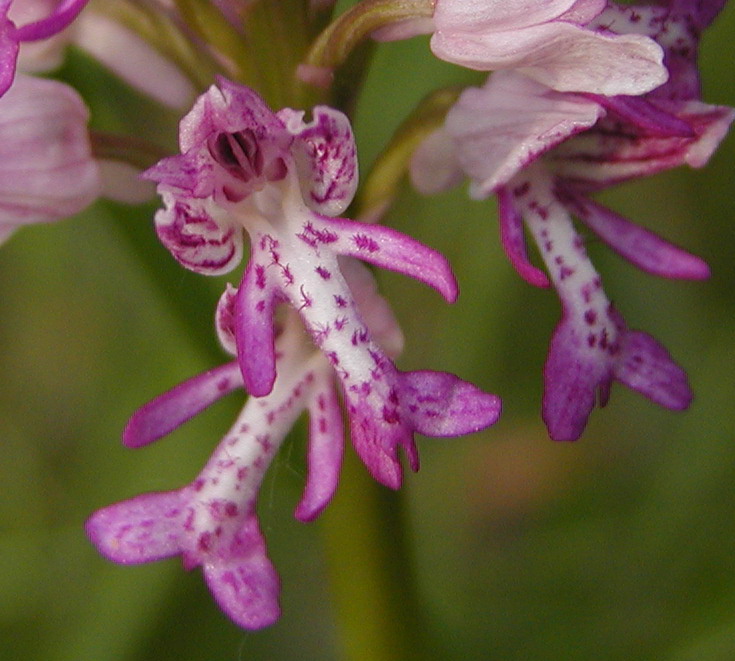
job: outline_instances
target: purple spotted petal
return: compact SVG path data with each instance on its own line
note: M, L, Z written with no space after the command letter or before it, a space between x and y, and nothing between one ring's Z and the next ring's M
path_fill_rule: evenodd
M332 375L322 377L315 387L315 391L309 406L309 436L307 462L307 478L304 492L295 512L295 517L299 520L305 522L315 519L327 505L333 496L337 486L341 466L344 443L344 431L341 411L334 387Z
M280 583L275 569L266 554L265 544L256 519L254 516L247 518L238 534L225 551L221 561L207 563L202 567L206 582L219 606L237 625L250 630L256 630L273 624L280 616L278 597L280 590Z
M323 217L315 217L310 226L303 231L304 241L314 240L321 241L318 237L326 237L330 249L336 253L357 258L380 267L399 272L423 282L436 290L449 302L456 300L458 293L456 280L448 262L440 253L401 233L386 227L358 222L342 218Z
M649 273L669 278L690 279L703 279L710 276L709 268L703 260L664 240L655 234L629 221L623 217L587 198L573 194L564 199L567 205L576 215L614 250L639 268Z
M544 272L533 265L528 261L521 215L512 201L513 195L523 195L524 189L511 189L507 187L500 187L497 192L498 207L499 211L498 215L501 241L504 250L511 263L521 277L530 284L539 287L550 287L550 281Z
M400 374L400 394L403 410L407 412L411 425L416 432L435 437L446 437L462 435L480 430L495 423L501 413L501 403L497 396L483 392L475 386L449 373L430 371L414 371Z
M159 188L166 206L155 214L156 231L161 242L183 266L195 272L210 275L218 275L228 272L238 264L242 257L242 231L226 217L208 200L203 200L190 196L174 195L171 191Z
M568 310L554 332L544 370L545 386L541 413L553 440L576 440L584 430L588 417L596 402L602 407L606 404L613 379L617 380L662 406L674 410L681 410L689 407L692 397L685 372L671 358L668 352L656 340L646 333L627 330L620 315L611 307L609 317L614 327L608 326L608 341L598 333L594 345L589 342L589 325Z
M303 120L304 112L287 109L279 111L278 116L285 124L290 133L294 135L293 153L305 202L314 211L333 217L344 212L354 197L358 182L358 166L355 143L349 119L341 112L325 106L317 106L312 110L313 120L307 124Z
M693 396L684 370L673 361L667 350L648 334L636 331L628 331L621 340L621 354L615 364L615 377L624 384L660 405L673 410L682 410L688 408Z
M276 375L275 332L273 316L275 307L279 300L279 295L271 281L266 278L266 267L269 262L262 259L263 251L256 246L252 246L252 254L241 283L235 301L235 336L238 360L242 371L246 390L255 397L266 395L272 390Z
M556 329L552 338L546 363L544 367L544 391L542 403L542 416L552 440L577 440L587 424L587 420L598 398L601 405L606 402L613 377L612 363L608 355L609 348L596 347L590 351L586 349L586 330L573 322L570 316L565 316Z
M186 493L182 490L168 492L144 494L99 510L90 517L85 526L87 534L102 555L115 562L125 564L135 564L157 560L175 555L180 552L180 535L186 500Z
M402 469L398 457L398 449L402 447L407 456L412 470L418 470L418 455L411 429L403 421L396 402L385 401L381 402L367 397L355 396L351 399L347 399L347 406L350 423L351 441L358 455L374 479L389 488L397 489L401 486L403 477Z
M184 382L138 409L128 422L123 433L123 443L129 447L141 447L161 438L191 419L219 399L234 390L243 386L240 370L237 362L232 362L208 371Z

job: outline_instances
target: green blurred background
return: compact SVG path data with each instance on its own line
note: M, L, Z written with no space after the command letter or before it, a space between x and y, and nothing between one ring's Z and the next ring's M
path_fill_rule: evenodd
M505 398L504 416L493 429L458 440L419 439L422 471L409 475L400 496L376 493L402 522L404 537L397 541L393 528L369 532L387 555L406 551L412 569L396 578L414 586L416 600L400 606L423 621L427 659L732 661L735 657L735 234L735 137L730 135L705 171L679 170L608 193L604 200L616 209L707 259L713 278L703 283L667 282L641 273L597 244L589 246L610 296L632 325L655 334L687 370L697 397L688 413L669 413L617 385L608 408L594 413L583 439L573 444L551 443L540 420L541 366L559 310L555 296L522 283L500 252L493 202L471 203L463 190L428 199L406 190L386 222L443 251L454 265L462 290L458 303L449 307L433 292L405 278L381 272L378 277L405 330L408 345L399 367L450 370ZM262 525L283 583L283 618L273 628L254 634L237 629L214 606L197 570L184 573L178 559L137 567L118 567L102 559L84 537L83 522L94 509L145 491L175 488L193 479L243 401L237 393L156 445L135 452L122 447L119 435L130 413L149 398L223 359L211 329L211 316L223 279L207 280L178 268L150 230L154 205L130 211L101 202L75 219L19 232L0 252L0 484L0 659L52 661L332 660L347 658L332 589L335 570L352 580L351 557L329 562L324 540L360 533L371 521L329 511L313 525L298 524L291 515L304 481L304 440L298 430L287 442L268 475L259 500ZM432 60L424 40L381 46L372 67L355 126L364 171L404 116L424 93L441 84L480 81L475 75ZM703 42L702 66L706 101L735 106L733 59L735 8L732 2ZM124 100L113 97L98 112L110 122L125 114ZM344 484L332 504L339 513ZM371 588L355 584L355 599ZM373 658L369 640L363 658Z

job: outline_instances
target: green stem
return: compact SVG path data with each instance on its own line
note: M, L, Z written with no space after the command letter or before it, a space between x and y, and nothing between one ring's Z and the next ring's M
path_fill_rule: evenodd
M428 631L423 621L406 537L401 494L389 491L375 482L353 453L348 452L342 469L339 492L321 518L325 550L341 640L340 658L346 661L424 661L433 657L428 648Z

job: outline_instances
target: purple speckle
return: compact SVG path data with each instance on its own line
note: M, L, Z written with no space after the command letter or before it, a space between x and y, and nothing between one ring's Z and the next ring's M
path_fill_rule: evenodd
M389 424L396 424L400 422L400 416L398 412L397 408L390 408L386 406L383 408L382 413L383 420Z
M327 269L322 266L317 266L315 269L316 273L323 279L328 281L331 277L331 272Z
M513 195L517 198L524 196L530 189L530 182L527 181L513 189Z
M303 285L301 285L300 290L302 301L301 308L307 308L313 306L313 300L309 294L305 290Z
M230 501L225 504L225 515L231 518L237 516L238 512L238 508L235 502Z
M255 265L256 281L256 286L261 290L265 288L266 282L265 267L260 264Z
M352 237L356 246L361 250L365 250L369 252L377 252L380 248L377 242L368 236L363 234L356 234Z
M201 534L198 539L197 546L200 552L205 552L209 551L211 543L211 533L207 531Z

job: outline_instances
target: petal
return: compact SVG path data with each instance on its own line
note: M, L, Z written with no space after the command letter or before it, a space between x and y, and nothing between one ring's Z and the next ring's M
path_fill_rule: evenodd
M239 362L247 392L256 397L267 395L272 390L276 377L275 332L273 317L275 306L278 301L277 292L271 282L266 276L266 264L260 263L261 251L253 245L251 257L238 290L235 306L235 337Z
M10 90L0 100L0 224L24 224L57 220L81 211L95 199L100 191L99 169L92 158L87 127L88 112L81 98L72 88L59 82L19 75Z
M660 405L673 410L682 410L688 408L693 396L684 370L673 361L668 351L651 336L643 332L629 331L623 337L621 343L621 355L615 364L615 377L624 384Z
M237 289L227 282L225 290L219 299L215 314L215 327L220 343L225 350L233 356L237 356L237 349L235 335L235 312L237 296Z
M478 431L496 423L501 411L501 400L494 395L483 392L475 386L450 373L430 371L415 371L400 374L400 393L402 408L409 412L410 424L416 432L435 437L447 437L461 435Z
M307 479L304 492L295 512L295 518L306 523L316 518L327 505L333 496L339 479L344 443L344 431L339 401L336 395L331 375L320 376L309 405L309 439L307 459Z
M350 423L350 434L352 443L358 455L374 479L380 483L392 489L398 489L402 482L402 469L398 457L398 447L403 446L411 457L414 457L414 467L418 467L415 457L416 451L411 433L397 420L389 418L383 405L376 406L369 399L357 399L353 402L347 399L347 406Z
M255 517L248 517L237 537L237 541L231 547L227 558L220 558L203 566L204 577L209 588L221 609L238 625L249 630L259 629L273 624L280 615L278 600L280 585L277 573L266 554L265 544Z
M691 126L685 121L674 114L658 107L653 103L644 98L621 95L610 97L602 95L586 95L592 100L598 103L618 117L642 130L645 134L660 137L678 137L691 138L695 135Z
M234 83L222 77L217 77L218 87L213 85L198 98L191 111L181 120L179 138L181 152L185 153L204 144L210 135L220 132L228 133L249 129L259 136L283 134L284 138L288 135L284 128L283 124L256 92L248 87Z
M523 188L516 186L511 189L505 186L498 189L497 194L499 211L498 215L501 241L504 250L512 265L523 279L533 286L542 287L549 287L550 283L546 274L528 261L524 234L523 233L522 216L513 204L513 195L522 194Z
M578 195L570 194L569 199L565 201L578 217L615 251L639 268L649 273L663 277L685 279L703 279L710 276L709 268L703 260L666 241L655 234L631 222L610 210L590 200Z
M693 137L681 136L662 137L654 136L641 136L639 132L625 124L604 121L599 124L600 131L593 130L557 147L553 154L555 170L564 177L589 184L595 189L607 187L628 179L652 175L658 172L687 164L694 168L704 166L725 135L735 115L735 111L727 107L710 105L695 101L665 104L659 100L656 105L687 123L693 131Z
M238 362L231 362L197 376L182 383L151 401L136 411L127 424L123 433L123 442L126 446L134 448L141 447L161 438L180 426L218 400L243 385Z
M482 89L470 88L463 93L446 117L446 130L454 138L459 161L463 169L473 179L472 194L476 198L486 197L542 154L571 136L592 126L605 113L600 105L583 97L556 93L528 78L513 72L500 72L493 75Z
M470 68L484 71L514 68L555 90L570 92L588 92L607 95L627 94L636 95L650 91L667 81L667 72L662 63L663 51L652 39L639 35L614 35L595 32L564 22L554 22L519 30L481 34L454 35L436 32L431 41L432 51L441 59Z
M597 392L600 392L600 402L604 402L613 378L613 367L604 352L586 350L585 345L586 333L583 328L573 323L571 315L566 314L554 332L544 368L544 390L542 402L542 416L552 439L562 441L579 439L586 425L589 415L595 405Z
M203 200L180 194L174 194L173 189L158 187L166 207L155 214L156 231L161 242L183 266L195 272L210 275L218 275L231 271L242 259L242 230L219 208L210 200Z
M449 302L456 300L458 289L455 277L447 260L439 253L411 238L394 230L384 227L340 218L318 217L314 216L312 226L305 228L303 234L308 234L304 240L318 236L329 237L329 249L338 254L354 257L383 268L398 272L421 281L435 289Z
M312 112L312 121L307 124L303 122L303 112L286 109L280 111L278 115L290 133L295 136L292 153L295 159L304 200L312 210L331 216L339 215L347 208L354 196L358 182L358 165L356 155L356 147L349 120L343 113L325 106L316 106Z
M511 2L504 0L437 0L434 15L436 31L496 32L506 30L512 30L550 21L565 13L575 5L575 0L515 0Z
M180 534L182 530L182 520L186 499L183 491L164 492L144 494L99 510L92 515L85 525L86 533L102 555L117 563L134 564L157 560L175 555L180 552Z

